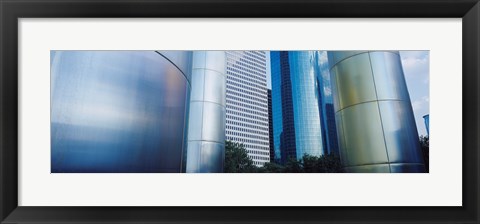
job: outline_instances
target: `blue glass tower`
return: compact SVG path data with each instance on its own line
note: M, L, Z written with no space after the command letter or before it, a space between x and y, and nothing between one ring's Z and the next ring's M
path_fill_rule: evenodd
M319 95L320 119L321 123L322 139L324 150L324 154L334 154L339 155L338 146L338 141L333 100L331 89L331 84L329 68L327 52L325 51L319 51L318 65L319 72L317 72L317 81L319 84L319 89L318 87Z
M429 114L423 116L424 120L427 133L428 136L429 134Z
M275 160L284 163L289 158L299 159L305 154L316 156L324 155L324 147L322 141L322 135L320 117L320 108L319 104L320 96L318 77L319 75L318 52L310 51L285 51L277 52L271 51L272 98L273 128L273 133L275 156Z

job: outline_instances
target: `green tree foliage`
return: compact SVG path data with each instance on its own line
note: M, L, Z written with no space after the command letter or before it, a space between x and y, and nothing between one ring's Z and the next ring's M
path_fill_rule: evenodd
M312 156L307 154L305 154L302 159L303 165L303 171L307 173L319 173L323 171L323 162L321 161L320 160L321 157Z
M319 157L306 154L299 160L290 157L284 165L281 165L274 162L265 163L263 167L258 167L253 165L253 161L249 158L246 150L243 144L230 141L226 141L225 146L225 157L224 172L227 173L342 173L342 166L339 157L333 154L325 155Z
M342 164L339 156L334 154L324 155L323 164L324 172L327 173L339 173L343 172Z
M319 157L305 154L302 158L303 170L303 172L310 173L341 173L342 171L342 165L340 161L340 158L334 154L323 155Z
M265 163L263 167L258 168L258 172L265 173L280 173L284 172L285 167L279 164L270 162L271 163Z
M420 144L422 151L423 158L425 163L426 171L428 174L429 170L429 137L427 136L420 136Z
M303 171L303 167L302 162L297 160L293 158L289 158L286 163L285 166L284 172L287 173L302 173Z
M226 141L225 146L225 156L224 173L245 173L256 172L257 167L253 165L253 161L249 158L247 153L243 144L238 143L230 141Z

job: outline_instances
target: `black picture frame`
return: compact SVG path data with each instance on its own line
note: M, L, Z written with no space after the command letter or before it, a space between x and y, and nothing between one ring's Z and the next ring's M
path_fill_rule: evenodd
M480 159L478 149L479 64L480 60L480 5L477 0L242 0L120 0L116 1L102 0L98 1L86 0L0 0L0 38L1 43L0 66L1 70L0 85L0 223L301 223L480 223L479 170ZM73 18L75 17L101 18L146 17L211 17L215 18L238 17L260 18L271 17L291 18L296 17L311 18L315 17L424 18L462 18L462 51L463 137L463 173L463 206L459 207L32 207L18 206L18 67L18 18Z

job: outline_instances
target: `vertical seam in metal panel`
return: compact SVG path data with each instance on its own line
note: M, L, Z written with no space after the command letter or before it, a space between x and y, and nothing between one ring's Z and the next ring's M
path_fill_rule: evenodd
M190 107L191 101L190 103L191 95L191 88L192 90L191 80L189 81L191 82L187 82L188 84L186 89L187 93L187 99L185 103L184 118L184 124L183 139L182 143L183 145L181 154L180 167L181 172L185 172L186 174L186 165L185 163L185 168L184 166L184 162L186 163L186 155L188 149L189 141L188 137L189 133L188 134L190 119ZM190 71L190 80L191 78L192 80L193 66L193 52L191 52L190 59L191 59L190 64L191 62Z
M340 111L339 114L340 112L340 118L342 119L340 119L342 127L342 135L341 135L343 139L343 145L346 146L346 143L344 131L345 128L344 123L343 115ZM345 156L348 163L348 150L345 150ZM344 169L346 167L345 165ZM344 147L347 148L349 147Z
M342 126L341 133L342 131L341 135L340 135L343 140L343 144L345 148L344 152L345 152L346 163L348 164L348 148L346 144L346 141L344 131L345 127L344 124L344 120L341 112L343 111L341 110L340 110L335 113L339 113L340 117L340 121ZM338 91L339 93L338 84L338 75L339 75L336 71L335 73L335 86L337 100L339 107L341 107L340 105ZM333 68L332 69L338 66L338 62ZM334 101L334 105L335 103L335 99L333 99ZM344 164L345 166L343 167L346 167L346 164ZM331 69L328 71L331 72ZM337 133L338 135L338 131L337 129ZM338 136L337 139L338 141ZM336 117L335 118L336 120Z
M189 96L188 85L186 89L187 95L187 99L189 99L185 101L184 120L184 130L182 136L182 147L180 159L180 171L183 172L183 163L185 152L185 147L188 147L188 131L187 116L189 116L188 106L187 103L189 104L190 102L190 98ZM187 131L187 138L185 141L185 128ZM186 166L185 168L185 173L186 171ZM185 143L186 141L186 145Z
M203 143L206 142L205 137L204 139L204 134L203 129L204 131L204 124L205 108L206 102L205 100L206 78L207 73L206 75L207 66L206 68L207 62L207 51L203 51L204 65L202 69L203 71L203 79L202 92L203 90L202 97L202 104L201 102L202 107L201 112L202 110L201 127L201 133L200 131L201 137L199 157L199 163L197 164L199 172L203 172L201 170L202 158L201 154L204 149L204 147Z
M370 52L371 51L367 52L369 58L369 62L372 73L371 72L374 86L375 93L377 101L376 100L378 111L379 113L381 126L385 148L388 164L389 170L391 174L392 170L391 172L391 166L389 158L388 149L386 142L385 135L385 133L382 118L382 114L380 109L380 105L378 99L378 95L375 81L375 77L372 64Z
M182 143L182 147L180 161L180 169L181 173L183 170L183 166L184 154L185 147L188 147L188 131L187 116L190 116L188 112L189 112L189 105L186 103L190 104L190 98L189 96L190 94L188 90L189 85L191 90L191 80L188 79L186 75L174 62L158 51L153 51L163 57L165 59L178 69L182 75L183 75L187 82L187 87L186 89L188 102L187 100L185 104L184 114L184 118L183 120L184 126L187 131L187 138L186 140L187 144L185 144L185 131L183 131L182 138L183 139ZM186 166L185 168L185 173L186 171ZM192 67L190 69L194 70L192 68ZM193 61L193 56L192 59Z

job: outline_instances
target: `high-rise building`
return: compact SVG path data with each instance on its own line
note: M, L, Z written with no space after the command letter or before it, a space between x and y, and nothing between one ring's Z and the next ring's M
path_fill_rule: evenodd
M226 51L227 67L226 107L226 127L225 131L227 140L243 143L247 151L249 158L251 158L256 166L261 166L270 161L269 142L269 130L267 90L266 69L266 51Z
M314 156L320 156L324 154L320 116L320 84L317 77L319 76L318 52L314 51L271 51L271 59L272 93L273 130L274 140L275 160L285 163L289 158L300 159L306 154Z
M318 63L320 71L318 72L317 81L319 85L318 89L319 93L320 120L321 122L322 139L324 154L334 154L339 155L338 148L338 142L334 109L333 106L333 98L331 92L331 84L327 53L326 51L319 51L319 63Z
M423 116L424 120L427 133L428 136L429 134L429 114Z
M275 158L274 156L275 154L274 150L273 137L273 126L272 107L272 102L271 93L271 89L268 89L268 104L269 130L269 143L270 161L273 162L274 162Z
M399 53L395 51L328 51L328 58L331 73L335 112L339 141L340 157L346 172L380 172L384 173L393 172L425 172L425 168L420 147L419 140L411 103L405 80Z
M338 141L336 123L333 103L326 103L325 105L326 123L326 127L323 129L326 130L327 140L328 144L324 144L325 147L328 147L328 151L324 153L340 155L339 154Z

